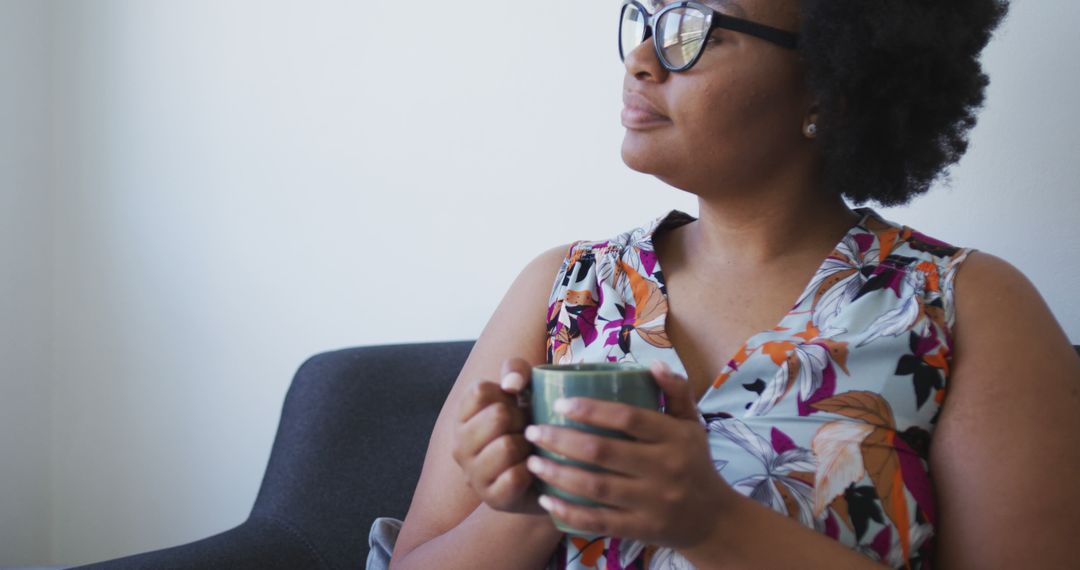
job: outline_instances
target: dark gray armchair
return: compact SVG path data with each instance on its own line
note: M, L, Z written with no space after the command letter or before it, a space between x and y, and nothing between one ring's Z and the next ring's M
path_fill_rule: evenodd
M438 412L475 341L463 341L374 346L336 350L311 357L299 369L287 393L266 473L249 518L235 528L189 544L78 567L97 570L141 569L166 570L358 570L364 568L368 553L367 535L374 518L382 516L404 517L419 475L428 439Z
M285 398L281 418L262 484L249 518L235 528L189 544L78 567L99 570L141 569L166 570L362 570L367 562L369 529L376 516L404 517L421 470L428 439L438 413L475 341L466 341L359 347L324 353L311 357L299 368Z

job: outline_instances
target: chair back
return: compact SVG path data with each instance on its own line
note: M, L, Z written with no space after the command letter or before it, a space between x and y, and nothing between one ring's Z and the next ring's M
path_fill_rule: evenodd
M300 367L287 393L268 465L251 516L269 516L293 526L333 568L361 568L367 559L367 533L376 516L404 518L419 477L429 437L438 414L475 341L460 341L356 347L314 355Z

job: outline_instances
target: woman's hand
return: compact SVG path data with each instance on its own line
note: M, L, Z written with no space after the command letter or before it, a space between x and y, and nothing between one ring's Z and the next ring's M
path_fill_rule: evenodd
M576 505L544 494L539 503L571 527L601 535L628 538L677 549L693 547L707 539L727 501L737 494L719 476L711 459L705 430L685 379L675 374L659 360L651 369L667 399L667 414L619 403L583 398L564 399L565 411L555 408L570 419L603 428L618 430L631 435L636 441L621 440L549 425L529 426L526 436L537 446L568 457L608 469L612 473L599 473L560 464L535 456L528 460L528 468L543 480L569 493L603 503L611 508L595 508Z
M537 503L537 493L532 486L533 479L524 462L533 449L522 433L526 423L525 413L518 404L518 395L526 386L531 375L531 366L524 360L517 357L503 361L501 384L481 380L471 386L460 407L454 432L453 458L461 468L470 486L488 506L498 511L532 514L544 513Z

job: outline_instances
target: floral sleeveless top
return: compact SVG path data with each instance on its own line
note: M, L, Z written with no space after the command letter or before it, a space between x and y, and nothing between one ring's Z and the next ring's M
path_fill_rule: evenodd
M884 219L870 208L857 208L861 217L819 267L789 312L774 328L754 334L730 359L697 404L717 471L735 490L871 558L893 567L928 568L931 562L936 511L928 464L929 443L946 393L951 361L954 317L952 290L955 271L972 249L957 248ZM547 315L547 363L664 361L678 374L687 375L666 334L667 288L652 243L653 233L696 220L687 213L675 209L648 224L604 241L574 241L555 279ZM547 566L555 569L694 568L674 550L614 537L586 538L566 534Z

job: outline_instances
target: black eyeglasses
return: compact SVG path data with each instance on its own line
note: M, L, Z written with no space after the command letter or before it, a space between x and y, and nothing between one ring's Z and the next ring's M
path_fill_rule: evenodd
M692 67L700 57L709 36L714 29L722 28L740 32L760 38L788 49L796 49L798 44L797 34L762 24L724 14L698 2L690 1L679 1L666 5L655 14L650 14L637 0L627 0L622 4L619 28L619 41L620 57L625 61L626 55L652 35L659 60L665 68L671 71L685 71Z

